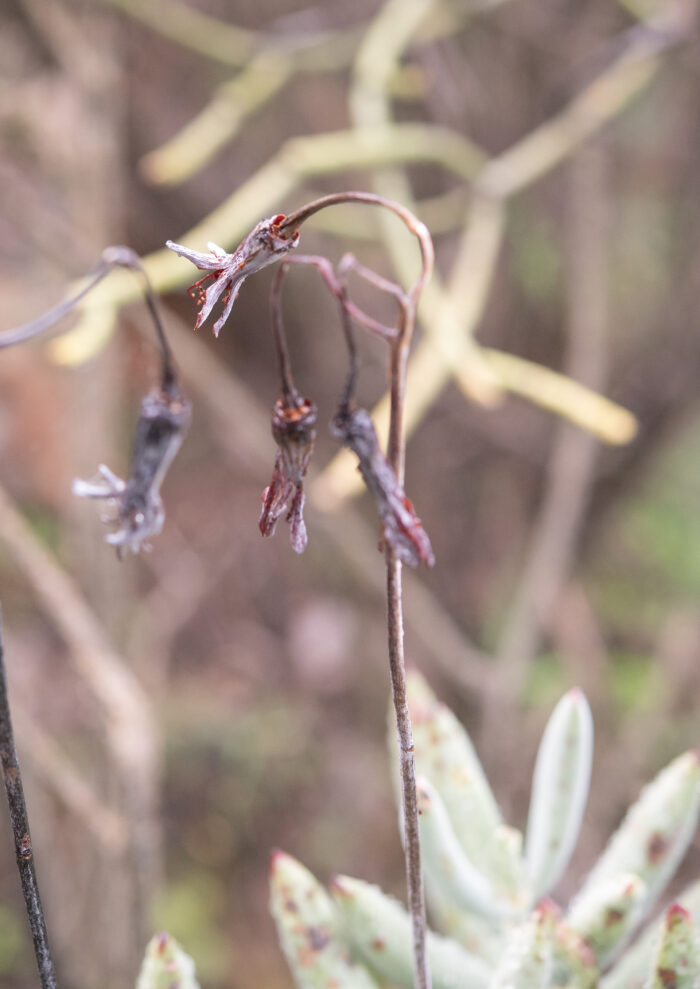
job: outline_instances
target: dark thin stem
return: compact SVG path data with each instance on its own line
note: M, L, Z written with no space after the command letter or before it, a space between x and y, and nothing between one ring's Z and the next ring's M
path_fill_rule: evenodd
M290 362L284 330L281 306L281 287L284 276L290 264L313 266L320 274L328 288L339 303L341 326L348 351L350 367L339 405L340 411L346 411L354 394L359 373L359 358L351 318L358 310L348 299L346 286L337 276L330 261L324 257L313 255L297 255L282 261L273 282L271 294L271 306L273 314L273 323L283 395L287 400L288 396L298 405L301 401L293 381Z
M0 336L0 348L7 347L30 339L44 332L73 310L78 303L83 300L112 269L112 265L103 260L98 265L94 272L89 276L90 280L85 287L76 294L53 307L35 320L4 332Z
M40 335L53 326L69 313L116 267L126 268L141 276L144 286L144 297L155 328L156 336L161 355L161 384L164 391L169 394L177 389L177 376L173 357L161 318L156 295L145 270L137 253L130 248L123 246L113 246L105 249L99 262L93 272L88 275L89 281L78 293L53 307L37 319L0 334L0 348L9 346L26 341Z
M16 852L16 859L36 956L42 989L55 989L56 983L52 959L49 947L45 921L36 877L27 811L11 721L2 638L1 617L0 619L0 758Z
M415 989L430 989L431 982L426 951L426 923L414 758L414 747L411 721L407 698L403 632L402 595L402 566L393 548L387 546L385 552L387 575L387 622L390 675L399 749L404 851L409 909L412 921L414 976Z
M272 284L271 293L271 307L273 319L273 328L283 399L287 408L300 408L303 403L294 382L284 326L282 313L281 294L282 283L287 267L282 263L278 269Z
M402 593L402 565L393 548L387 543L385 550L387 574L387 621L390 673L399 749L407 888L412 923L415 989L431 989L431 980L426 950L427 929L421 859L421 851L412 728L406 690ZM404 484L405 446L403 424L408 353L415 323L415 306L405 301L402 305L398 337L391 349L390 423L387 456L400 484Z
M125 246L116 246L105 249L102 256L104 261L112 267L124 267L136 273L141 277L144 288L144 298L153 322L161 357L161 384L164 392L171 394L178 390L177 381L177 375L173 356L161 317L157 297L139 256L134 250Z

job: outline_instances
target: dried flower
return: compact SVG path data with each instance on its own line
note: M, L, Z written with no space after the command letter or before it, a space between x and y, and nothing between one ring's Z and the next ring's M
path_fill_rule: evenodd
M283 214L260 221L231 254L212 242L208 243L210 254L195 251L169 240L166 246L208 273L187 290L200 309L194 328L199 328L209 316L216 302L221 298L225 304L224 312L214 325L214 334L218 337L220 330L228 318L241 286L246 277L279 259L296 247L299 241L298 230L288 237L279 232L285 218Z
M303 514L305 498L303 487L303 482L313 450L316 433L317 410L315 404L307 399L300 400L299 405L287 404L281 398L275 405L272 418L272 434L278 446L271 483L263 492L259 528L264 536L273 535L277 521L287 511L286 519L290 526L290 536L293 549L298 553L304 552L307 544L307 534Z
M165 516L160 488L168 468L181 444L191 418L191 404L175 387L168 390L155 390L143 399L140 416L137 424L129 477L125 482L104 465L100 465L101 482L91 483L76 479L73 483L73 493L80 497L103 498L113 500L117 506L117 519L111 520L119 524L118 530L106 536L106 541L117 548L117 554L121 560L125 550L138 553L147 540L161 532Z
M384 529L384 536L388 544L393 547L401 561L413 567L423 562L430 567L434 565L435 560L430 541L410 501L399 483L391 466L380 448L373 422L368 412L363 409L342 409L331 423L332 433L354 452L359 461L358 468L369 490L373 494Z

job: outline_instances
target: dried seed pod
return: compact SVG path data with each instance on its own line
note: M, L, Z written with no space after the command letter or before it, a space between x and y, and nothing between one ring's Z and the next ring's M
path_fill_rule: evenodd
M365 409L342 408L331 423L331 432L358 457L358 468L368 488L374 497L384 529L384 536L387 542L396 552L401 561L413 567L423 562L429 567L434 565L435 560L430 541L410 501L399 483L391 466L381 450L371 416Z
M174 386L167 390L155 390L143 399L140 416L137 423L129 476L125 482L104 465L100 465L101 482L91 483L76 479L73 483L73 493L81 497L110 499L116 503L118 530L106 536L106 541L117 548L120 560L125 550L137 553L148 539L161 532L165 516L160 489L168 468L181 444L191 419L191 404Z
M316 434L317 410L315 404L307 399L299 400L299 404L287 404L281 398L275 405L272 418L272 433L278 447L271 483L263 492L259 527L262 535L267 536L274 534L277 521L286 512L286 519L290 526L291 544L296 553L303 553L307 544L307 534L303 514L305 498L303 487L303 482L313 450Z

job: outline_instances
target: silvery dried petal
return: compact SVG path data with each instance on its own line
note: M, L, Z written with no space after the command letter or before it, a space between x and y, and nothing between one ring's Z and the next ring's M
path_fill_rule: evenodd
M227 320L242 284L249 275L276 261L296 247L299 241L299 233L295 232L290 238L279 233L285 215L279 215L260 221L238 246L233 253L228 253L216 244L209 243L210 253L198 252L169 240L165 245L180 256L184 257L200 269L209 272L187 290L200 309L194 328L199 329L209 316L218 300L222 298L225 304L224 311L214 325L214 333L216 337Z
M305 398L299 406L288 406L281 399L275 404L272 420L272 432L278 447L271 483L263 492L259 527L262 534L268 536L274 533L277 521L286 512L286 519L290 526L290 536L293 549L301 554L307 546L307 533L303 517L304 499L303 482L313 450L316 433L317 410L314 404Z
M430 541L410 501L399 483L393 470L380 448L373 422L368 412L363 409L349 409L338 414L331 424L332 433L352 450L358 458L358 468L368 488L375 498L379 515L383 524L385 540L393 547L401 561L413 567L423 562L430 567L434 565L435 560Z
M124 482L103 465L98 468L103 482L91 483L76 479L73 483L73 491L77 496L108 499L116 504L118 529L105 538L108 543L115 546L121 559L125 550L138 553L147 540L161 532L165 516L160 488L168 468L179 448L191 418L191 404L182 394L171 389L168 393L158 390L144 397L136 430L129 477Z

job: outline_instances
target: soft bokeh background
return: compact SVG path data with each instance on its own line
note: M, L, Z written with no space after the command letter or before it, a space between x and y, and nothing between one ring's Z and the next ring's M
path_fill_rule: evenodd
M144 255L186 232L238 190L225 224L207 221L193 246L202 248L209 232L231 247L257 217L290 208L323 191L379 188L415 206L435 235L441 289L423 314L424 341L415 351L407 488L431 536L438 561L434 571L407 575L407 653L468 725L507 817L523 827L536 743L552 704L567 686L581 683L591 700L597 728L592 794L580 848L559 893L566 898L645 779L684 747L697 745L700 695L700 334L700 55L693 6L653 0L361 1L309 5L288 0L5 1L0 26L0 282L4 328L29 320L56 301L110 243L127 243ZM3 352L0 362L0 598L20 753L25 765L37 863L62 985L85 989L130 986L149 932L166 926L194 956L207 987L290 986L266 906L268 853L282 846L326 879L336 869L402 892L402 862L384 745L387 699L382 560L373 505L352 489L352 474L325 470L337 450L321 429L310 496L308 552L296 558L284 530L263 543L255 521L274 455L268 416L278 394L267 311L268 271L247 282L221 340L192 335L193 308L183 290L193 271L175 257L151 273L164 295L173 342L195 410L191 432L164 486L168 523L149 554L119 564L104 541L98 506L72 499L69 483L104 462L124 474L138 404L157 369L144 307L125 306L110 337L110 283L79 339L63 337L63 350L34 344ZM345 368L335 309L312 273L294 272L284 299L298 384L330 420ZM0 983L13 989L36 984L5 810L0 815ZM337 259L348 249L389 276L394 270L376 215L360 207L305 228L305 247ZM629 443L630 420L540 372L539 365L573 376L634 412L640 428ZM372 405L385 391L384 353L367 340L361 394ZM290 139L343 130L334 146ZM686 879L700 872L698 840L683 866ZM409 240L394 227L390 247L413 254ZM381 313L386 302L362 294Z

